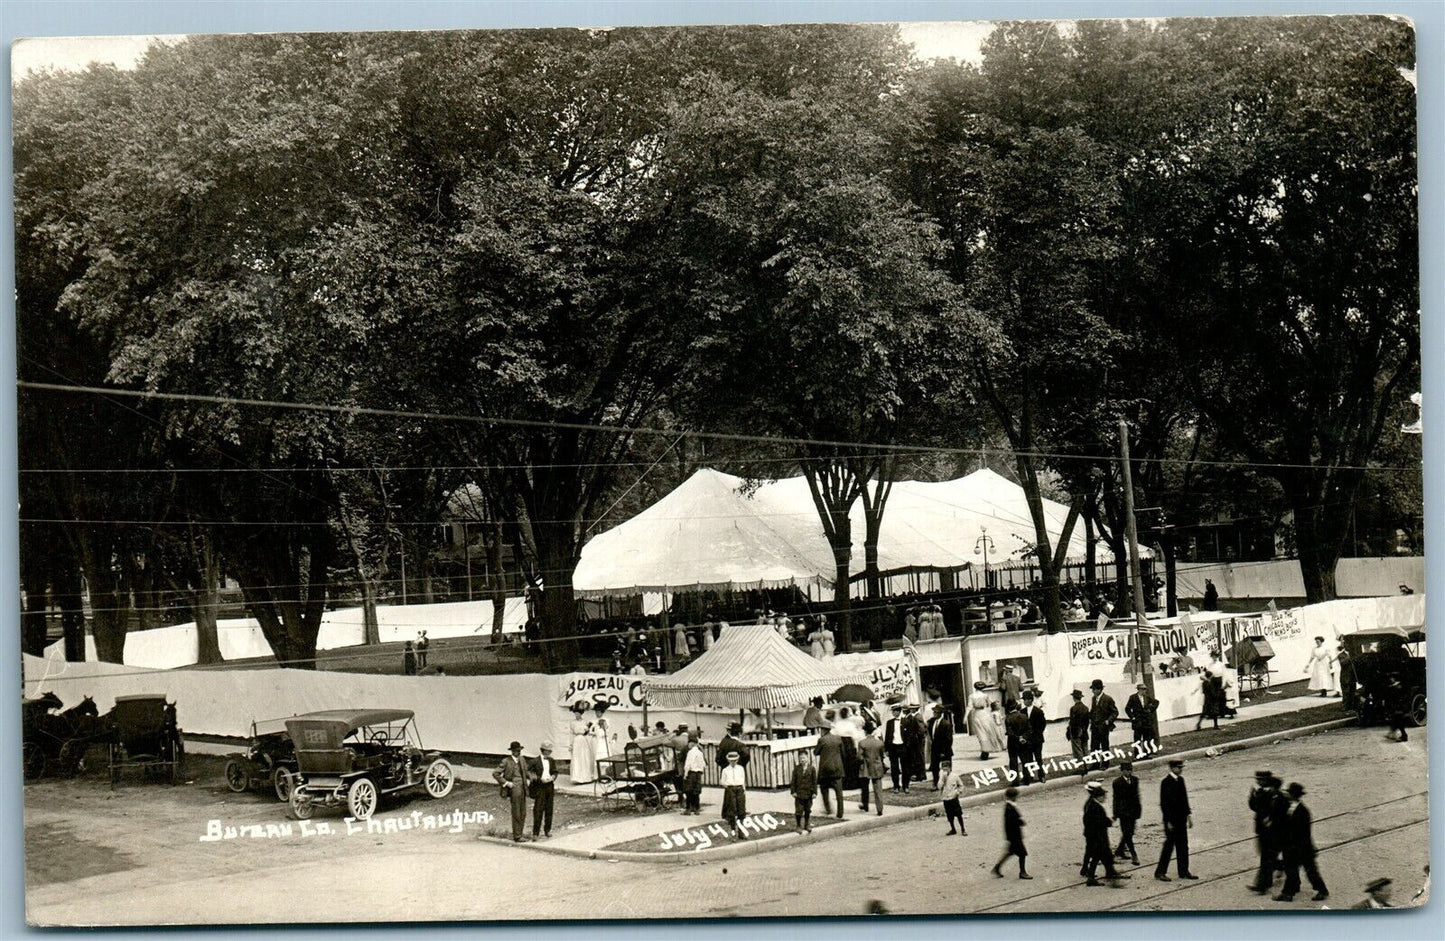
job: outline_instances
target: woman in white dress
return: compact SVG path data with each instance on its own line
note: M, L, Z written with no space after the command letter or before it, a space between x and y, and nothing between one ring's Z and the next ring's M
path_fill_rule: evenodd
M970 695L967 721L968 729L978 742L982 759L987 759L990 753L1004 750L1001 740L998 739L996 727L990 715L990 699L984 691L986 684L980 681L974 684L974 692Z
M1327 697L1332 688L1331 668L1332 664L1331 652L1325 647L1323 637L1318 635L1315 639L1316 646L1311 652L1305 671L1310 677L1308 687L1309 691L1318 691L1322 697Z
M593 723L594 751L594 761L610 757L613 753L613 744L611 732L604 714L608 708L608 703L598 703L595 707L595 719Z
M810 645L810 655L815 659L823 659L825 655L823 640L823 627L820 625L814 628L809 634L807 639Z
M833 656L835 651L835 638L834 634L827 626L826 621L822 621L819 631L821 635L823 651L823 656L825 659Z
M1003 709L998 701L989 701L989 714L993 731L992 750L1002 753L1006 751L1006 733L1005 714Z
M569 775L573 784L583 784L592 782L596 776L594 732L594 723L586 717L587 707L586 702L578 701L571 706L575 717L571 724L572 738Z

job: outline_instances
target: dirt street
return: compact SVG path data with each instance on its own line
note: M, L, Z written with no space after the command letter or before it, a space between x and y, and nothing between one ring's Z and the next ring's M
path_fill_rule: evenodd
M1136 837L1143 864L1120 889L1085 887L1080 876L1082 786L1022 797L1034 881L994 878L989 872L1002 847L999 804L973 809L966 837L945 837L943 820L931 818L744 858L685 866L603 862L557 856L476 840L480 827L347 834L341 815L315 817L332 823L335 833L204 841L210 819L225 825L282 823L283 807L257 794L232 795L217 783L178 788L132 784L111 793L100 779L45 783L26 787L28 915L32 923L76 925L339 921L674 917L861 914L874 898L894 913L1028 912L1131 910L1344 908L1361 899L1363 883L1382 874L1396 880L1396 904L1409 904L1428 859L1427 758L1423 728L1407 745L1387 742L1381 729L1347 729L1190 763L1185 772L1196 817L1191 839L1197 882L1156 882L1151 876L1162 836L1156 807L1160 769L1144 773L1145 814ZM1244 802L1257 767L1307 787L1322 872L1333 894L1326 903L1279 903L1246 890L1255 860L1251 818ZM455 810L501 809L494 789L471 785L439 805L421 798L386 808L378 818L396 820ZM828 892L819 893L819 870L827 872Z

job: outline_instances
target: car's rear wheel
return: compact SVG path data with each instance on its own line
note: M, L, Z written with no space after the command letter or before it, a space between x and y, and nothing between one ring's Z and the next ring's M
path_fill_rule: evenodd
M442 799L449 795L454 787L455 779L453 770L448 761L444 759L439 758L434 760L427 766L424 776L424 785L427 793L433 799Z
M1411 699L1409 709L1409 717L1416 726L1423 726L1426 724L1427 710L1426 695L1422 692L1415 694Z
M310 819L314 812L313 803L309 796L301 792L294 785L289 796L289 806L291 814L298 820Z
M240 793L246 790L248 783L248 775L240 760L236 759L230 759L225 766L225 777L228 788L233 792Z
M282 802L288 802L293 788L293 784L290 772L285 767L277 767L273 774L273 786L277 799Z
M370 779L362 778L352 784L347 793L347 802L350 813L356 820L365 820L370 818L376 810L378 799L378 793L375 785Z

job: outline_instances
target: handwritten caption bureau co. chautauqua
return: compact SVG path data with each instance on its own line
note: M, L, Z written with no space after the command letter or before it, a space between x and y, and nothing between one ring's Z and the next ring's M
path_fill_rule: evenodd
M714 823L704 827L687 828L677 831L658 833L661 841L660 850L686 849L690 847L695 851L707 849L713 844L713 837L724 838L735 836L735 830L723 823ZM751 815L740 819L738 823L739 829L756 835L779 828L780 822L770 813L759 816Z
M206 832L198 838L200 842L214 842L243 839L273 839L297 836L305 837L341 835L345 836L394 834L414 830L461 833L468 824L487 825L495 818L487 811L469 812L460 811L433 815L414 811L409 815L361 821L351 817L345 817L340 828L329 821L303 821L258 825L224 825L218 818L207 821Z
M1160 751L1162 747L1157 739L1137 741L1126 747L1122 746L1091 751L1078 760L1072 757L1058 756L1042 763L1029 761L1021 764L1031 778L1038 778L1041 772L1047 774L1063 771L1074 772L1091 767L1102 766L1106 760L1137 760ZM970 773L974 789L993 785L1005 781L1013 783L1023 779L1025 771L1017 771L1005 766Z

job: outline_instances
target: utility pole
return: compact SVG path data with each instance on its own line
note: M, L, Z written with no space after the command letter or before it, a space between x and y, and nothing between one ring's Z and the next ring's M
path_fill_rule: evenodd
M1132 632L1137 682L1145 682L1153 691L1153 676L1144 672L1148 661L1143 647L1146 635L1141 633L1141 628L1147 627L1140 567L1129 449L1129 433L1126 421L1121 418L1118 423L1124 491L1126 528L1129 547L1129 565L1135 616Z

